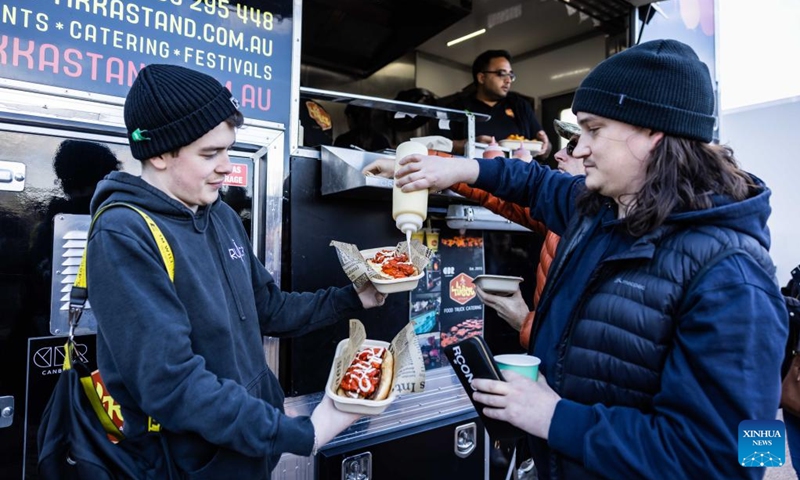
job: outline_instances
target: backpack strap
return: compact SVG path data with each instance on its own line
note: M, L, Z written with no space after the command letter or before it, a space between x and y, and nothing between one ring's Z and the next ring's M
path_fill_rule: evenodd
M94 225L99 216L108 209L116 207L127 207L137 212L145 221L157 245L164 264L171 281L174 282L174 256L171 248L162 231L149 215L139 208L124 202L114 202L103 207L93 216L87 235L87 246L84 250L76 278L70 293L69 316L69 338L72 340L84 308L88 295L86 276L86 260L88 248L88 239L91 234Z
M163 262L170 279L174 284L174 256L171 248L162 231L149 215L139 208L125 202L115 202L105 206L96 212L90 224L87 234L87 246L84 250L78 272L70 293L69 316L69 337L65 346L65 357L63 369L68 370L73 367L74 343L74 333L84 310L88 295L86 269L86 262L88 247L88 241L97 218L108 209L116 207L126 207L135 211L143 218L156 242ZM80 377L82 386L91 406L106 432L118 441L125 437L110 417L96 391L91 375L85 372ZM148 432L160 432L162 426L152 418L148 416L147 425Z

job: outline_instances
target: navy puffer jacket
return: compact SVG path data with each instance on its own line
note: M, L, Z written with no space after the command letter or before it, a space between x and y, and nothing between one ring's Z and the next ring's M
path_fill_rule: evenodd
M770 241L766 222L770 212L768 190L757 178L753 196L742 201L717 196L711 209L672 214L660 229L640 238L625 238L610 207L593 217L578 217L574 199L584 188L583 177L568 177L538 165L497 159L480 161L480 175L475 185L506 200L531 206L531 216L563 236L536 314L537 320L530 344L532 352L543 359L540 369L551 387L561 396L552 419L547 441L531 437L531 445L540 478L761 478L763 469L742 467L738 458L738 424L745 419L772 420L777 414L780 387L780 366L788 330L788 318L768 253Z

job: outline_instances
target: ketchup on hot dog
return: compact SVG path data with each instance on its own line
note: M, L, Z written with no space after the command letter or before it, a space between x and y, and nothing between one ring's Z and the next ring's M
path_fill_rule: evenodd
M354 398L369 398L374 392L380 380L381 369L384 353L386 349L383 347L367 347L360 351L346 372L339 386L345 391L347 396Z

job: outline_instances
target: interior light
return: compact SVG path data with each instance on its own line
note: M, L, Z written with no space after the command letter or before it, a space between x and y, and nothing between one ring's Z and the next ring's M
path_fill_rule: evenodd
M551 76L551 80L556 80L568 77L584 74L589 72L590 68L586 67L570 71L564 72L559 73Z
M470 39L485 33L487 29L483 28L482 29L468 34L453 40L447 42L447 46L450 47L454 45Z

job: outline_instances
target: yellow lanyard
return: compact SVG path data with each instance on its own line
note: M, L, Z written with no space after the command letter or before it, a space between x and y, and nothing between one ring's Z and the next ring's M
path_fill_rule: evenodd
M74 337L74 332L80 319L88 295L86 277L86 262L88 247L88 241L97 218L105 211L110 208L121 206L129 208L135 211L144 219L156 242L170 280L174 283L174 256L172 250L163 233L150 216L140 209L130 204L122 202L116 202L107 205L102 208L94 215L87 233L87 246L84 250L77 275L70 293L69 316L70 329L69 334L70 342Z
M74 333L83 311L88 295L86 277L86 262L88 247L88 240L95 222L100 215L109 208L124 206L137 212L145 221L155 240L170 279L174 284L174 256L171 248L163 233L150 216L140 209L132 205L121 202L107 204L94 215L87 233L87 246L84 250L78 272L70 294L69 319L70 328L69 333L69 338L65 347L64 371L72 368L72 356L74 352ZM118 440L125 437L111 419L97 394L91 376L81 377L81 383L94 410L103 425L106 432ZM148 417L148 432L160 432L160 426L152 417ZM109 395L109 402L113 402Z
M174 257L170 246L162 232L152 218L143 211L132 205L121 202L107 204L97 212L93 218L87 234L87 247L88 245L88 239L94 224L98 217L107 209L119 206L125 206L137 212L144 219L152 234L158 246L163 261L168 273L170 280L174 282ZM84 249L82 260L73 287L86 288L86 256L88 248Z

